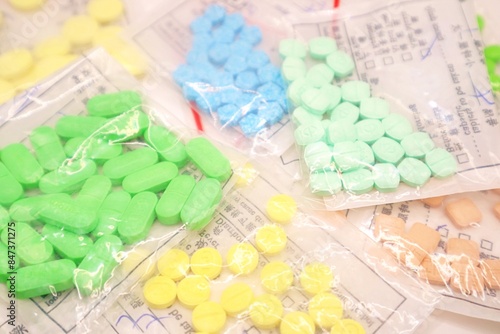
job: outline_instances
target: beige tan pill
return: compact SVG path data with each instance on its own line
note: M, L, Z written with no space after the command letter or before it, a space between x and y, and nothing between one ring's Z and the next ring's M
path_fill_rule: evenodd
M440 239L440 235L438 232L424 224L420 223L414 223L409 231L404 237L402 244L402 247L399 258L403 263L410 267L419 266L425 257L433 253L439 244Z
M475 241L463 239L455 238L450 238L447 243L446 250L450 263L454 263L458 262L466 264L470 264L474 266L478 266L480 258L479 246Z
M474 224L479 224L482 219L482 214L473 201L468 198L463 198L458 200L451 202L447 204L445 210L446 214L451 221L458 227L462 228L467 227Z
M401 218L384 214L380 214L374 217L374 235L377 240L383 241L394 240L398 238L402 237L405 231L405 221Z
M438 197L433 197L422 199L421 200L423 203L433 208L436 208L441 206L445 197L446 196L436 196Z
M419 278L431 284L443 286L448 284L451 275L450 272L450 267L447 261L446 257L441 255L442 256L429 256L425 257L421 264L421 267L418 273Z
M490 288L496 290L500 289L500 259L487 259L480 262L480 268L482 272L484 279L485 284Z
M452 271L452 276L450 282L450 286L455 290L467 295L482 295L484 288L484 277L482 276L482 272L480 268L472 265L460 263L455 263L451 265Z

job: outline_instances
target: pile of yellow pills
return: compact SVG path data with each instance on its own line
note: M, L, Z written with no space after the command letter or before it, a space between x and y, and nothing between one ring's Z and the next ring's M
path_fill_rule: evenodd
M286 234L284 230L281 226L274 224L266 224L258 229L256 234L255 239L256 248L261 252L268 255L273 255L278 253L285 249L287 242L287 238Z
M9 80L15 79L21 77L27 73L32 67L34 62L33 57L30 51L23 48L19 48L8 51L0 55L0 79Z
M250 306L249 311L249 315L252 322L257 328L262 329L271 329L275 328L279 325L284 311L283 306L281 302L276 296L269 294L262 294L264 295L257 296L254 301Z
M271 262L263 267L260 275L261 283L263 287L268 293L277 294L281 294L286 292L292 286L294 278L293 272L290 266L283 262Z
M238 175L238 177L236 181L236 185L239 187L244 187L250 185L257 176L258 172L250 163L246 163L242 168L237 169L233 172Z
M157 262L158 270L161 275L168 277L175 281L178 281L184 278L188 273L190 266L190 262L189 255L185 252L179 249L171 249L164 254Z
M297 205L295 201L291 196L283 194L279 194L274 196L269 199L266 206L266 212L268 216L272 221L283 224L289 223L296 213L297 209Z
M235 274L240 275L245 275L249 274L254 271L257 267L259 259L259 253L251 244L247 242L237 244L233 245L229 250L227 254L227 264L230 271Z
M35 10L39 8L44 4L45 0L9 0L9 2L15 9L23 11L30 11Z
M336 322L331 329L331 330L330 334L365 334L366 332L363 327L360 323L352 319L343 319Z
M189 308L193 308L201 303L206 301L210 298L211 290L209 281L205 277L198 275L192 275L186 277L179 282L177 288L177 296L179 301L185 306Z
M207 247L197 250L191 257L191 262L190 264L191 270L194 274L204 276L209 279L213 279L217 278L220 274L222 270L222 256L216 249Z
M254 300L254 294L251 288L247 283L238 282L231 285L224 289L222 293L220 303L223 308L229 316L235 317L247 309Z
M335 295L329 292L323 292L316 295L309 301L308 310L309 314L318 326L324 329L330 329L336 322L342 318L343 312L343 308L342 301Z
M329 291L333 286L333 273L330 267L324 264L320 263L312 263L305 266L299 277L300 283L303 289L308 293L312 295L315 295L321 292Z
M84 47L90 45L93 39L99 28L98 22L91 17L86 15L80 15L69 18L64 24L62 32L64 36L73 46L78 47Z
M196 330L200 332L212 333L216 333L220 332L223 328L226 322L226 314L224 310L220 304L215 302L207 301L202 303L195 307L192 314L192 319L193 325Z
M167 277L161 276L155 276L147 281L143 289L144 298L148 306L155 309L161 309L170 307L174 303L176 299L177 289L176 285L174 281Z
M98 22L104 24L114 21L120 18L123 14L124 10L123 3L119 0L90 0L87 5L87 10L90 16Z
M286 314L283 318L280 325L280 334L315 334L315 325L313 320L310 315L306 313L298 311L297 311Z

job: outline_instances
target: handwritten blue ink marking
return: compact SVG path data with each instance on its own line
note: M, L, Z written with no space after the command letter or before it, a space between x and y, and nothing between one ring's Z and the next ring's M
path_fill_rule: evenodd
M155 315L148 313L146 313L141 315L138 319L134 321L133 318L128 315L121 315L118 319L115 325L118 326L119 322L124 318L130 320L133 325L132 328L133 328L137 327L140 320L145 317L150 317L153 319L145 326L147 330L149 326L155 322L159 322L163 319L169 318L172 316L156 317Z
M424 55L422 56L422 60L425 60L431 53L432 49L435 44L435 43L437 40L437 36L435 36L432 42L431 43L431 44Z
M20 112L25 109L27 105L31 99L32 95L36 93L37 92L39 88L38 86L34 86L23 94L20 98L20 99L24 99L23 103L21 105L14 113L14 115L18 114ZM15 102L15 103L18 102L17 98Z
M446 225L438 225L436 229L436 231L440 231L439 230L446 227L448 225L444 224Z
M472 97L481 98L489 105L493 105L494 103L494 101L491 101L487 99L486 95L487 95L491 93L491 89L483 93L473 84L473 87L475 91L476 95L472 95L474 96Z

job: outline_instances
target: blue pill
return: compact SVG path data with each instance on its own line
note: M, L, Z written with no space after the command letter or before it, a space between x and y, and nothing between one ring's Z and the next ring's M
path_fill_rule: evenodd
M190 81L193 82L209 82L212 77L218 73L218 71L216 67L209 63L203 63L192 66L193 71L195 72L197 77L196 80Z
M282 88L276 84L272 82L269 82L263 85L262 85L257 88L257 92L261 94L267 101L278 101L283 98L285 93L284 92Z
M255 50L250 53L247 57L247 62L249 67L256 70L262 67L270 62L269 56L263 51L261 50Z
M244 56L236 55L232 54L227 60L224 66L224 70L230 73L230 74L235 75L244 71L248 68L246 61L246 57Z
M195 70L191 66L187 65L180 65L173 73L173 77L175 82L180 86L182 87L184 83L189 82L197 81L198 77Z
M282 107L279 103L275 102L269 102L264 106L259 109L257 115L261 118L265 119L267 123L268 126L270 126L277 123L278 122L283 118L284 112Z
M241 100L242 92L241 90L234 86L228 86L230 87L225 87L220 89L219 92L220 99L222 104L236 103Z
M257 75L254 71L243 71L236 76L235 82L236 86L242 89L249 90L254 90L259 84L259 79Z
M198 107L199 110L205 113L210 113L215 112L220 105L221 105L221 101L220 94L216 93L205 93L196 98L196 103Z
M237 126L242 114L241 109L237 106L233 104L227 104L220 107L217 112L218 112L220 123L223 125L233 126Z
M262 33L259 27L255 26L246 26L244 27L243 27L239 35L239 39L247 42L254 46L261 42L262 38Z
M193 34L197 34L206 33L210 32L212 28L212 22L209 18L202 16L200 16L191 22L190 27L191 30Z
M216 42L223 43L227 43L229 44L233 42L235 38L235 33L231 28L223 26L221 26L212 31L212 36L214 41Z
M234 79L233 74L225 71L219 71L213 75L210 79L210 83L215 87L221 87L232 86L234 83Z
M190 101L194 101L204 92L211 87L210 86L210 85L206 83L200 82L187 82L182 86L183 92L184 97L188 100Z
M231 55L236 55L244 57L246 57L249 55L253 48L253 46L249 43L245 41L241 40L237 40L230 44L230 51Z
M222 43L214 43L210 48L208 54L209 58L214 65L218 65L219 66L224 65L224 64L228 59L230 55L229 46L228 44Z
M242 28L245 24L245 20L243 16L239 13L232 13L234 14L230 14L226 15L224 20L223 25L228 27L232 29L235 33L238 33Z
M206 51L204 51L197 49L192 49L187 55L186 60L187 58L187 63L191 65L194 65L202 63L208 63L209 59Z
M273 81L282 81L280 69L270 63L267 63L267 64L263 66L257 70L257 74L259 78L261 84L262 84Z
M200 34L196 34L193 39L192 48L194 50L207 51L213 43L214 42L211 33L202 33Z
M204 14L204 17L208 18L212 23L214 25L222 23L224 19L226 14L226 9L222 6L213 4L207 7Z
M253 137L254 136L263 129L264 129L266 124L266 120L254 113L249 113L240 119L239 125L241 129L245 136L249 137Z

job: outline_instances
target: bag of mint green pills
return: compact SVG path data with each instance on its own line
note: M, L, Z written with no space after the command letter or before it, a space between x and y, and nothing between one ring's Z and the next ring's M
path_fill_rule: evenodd
M98 50L83 57L51 77L0 106L0 187L1 273L2 305L14 305L15 326L37 333L81 332L107 308L122 291L141 279L141 275L130 273L131 268L147 267L158 250L172 247L181 239L198 232L210 224L222 199L232 188L239 172L246 160L234 151L178 125L168 110L146 95L138 83L104 51ZM5 323L0 326L5 331L11 331L11 324Z
M286 84L282 79L278 65L279 61L276 47L280 39L290 35L289 25L281 21L282 13L274 6L269 6L263 2L233 2L217 1L209 3L197 0L176 0L155 9L148 14L151 19L142 21L129 30L130 37L151 59L152 72L143 80L145 88L151 91L162 101L178 104L183 112L176 114L189 126L250 155L279 155L292 144L291 129L288 114L288 103L285 92Z
M313 207L331 210L345 209L498 187L500 169L498 163L500 152L494 141L499 127L495 104L482 57L482 46L471 1L433 1L429 3L396 1L389 4L363 2L356 4L343 4L336 10L307 13L292 12L286 18L292 25L295 38L282 40L279 46L283 76L288 83L287 96L293 105L290 113L294 126L295 146L281 157L282 166L293 176L299 175L302 180L298 191L307 198Z

